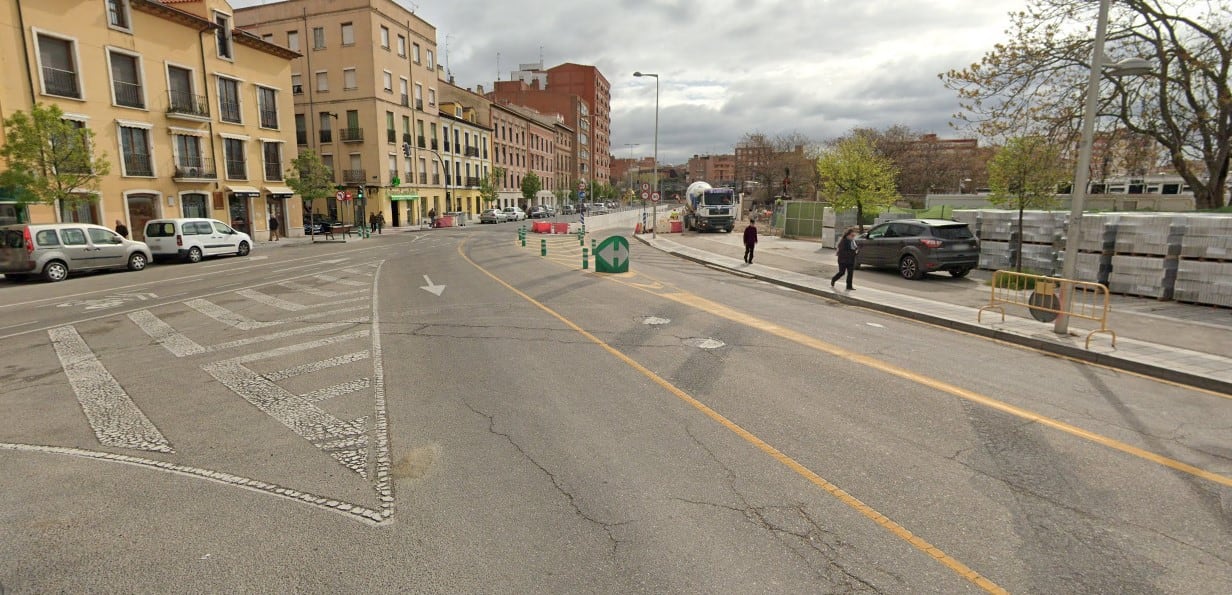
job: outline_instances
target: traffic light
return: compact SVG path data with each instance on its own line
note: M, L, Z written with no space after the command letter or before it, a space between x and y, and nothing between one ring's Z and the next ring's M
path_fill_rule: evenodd
M402 145L402 152L405 157L411 157L411 147L409 142L404 142Z
M357 199L362 200L364 199L364 190L362 186L360 188L359 186L355 195Z

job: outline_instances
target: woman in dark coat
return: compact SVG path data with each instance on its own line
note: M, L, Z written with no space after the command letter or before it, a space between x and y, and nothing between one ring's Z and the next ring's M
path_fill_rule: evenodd
M844 234L837 247L837 259L839 267L839 271L831 280L831 286L834 287L837 281L846 274L846 290L854 290L852 282L855 265L856 255L858 251L858 246L855 239L857 233L855 228L849 228Z
M757 229L755 226L755 222L751 220L749 224L744 230L743 241L746 249L745 251L744 260L747 264L751 264L753 260L755 246L758 240Z

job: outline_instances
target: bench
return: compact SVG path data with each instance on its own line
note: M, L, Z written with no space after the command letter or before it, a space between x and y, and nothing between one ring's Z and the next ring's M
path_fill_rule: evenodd
M354 225L338 225L324 228L324 234L326 238L331 240L335 239L335 234L340 234L345 238L350 236L353 230Z

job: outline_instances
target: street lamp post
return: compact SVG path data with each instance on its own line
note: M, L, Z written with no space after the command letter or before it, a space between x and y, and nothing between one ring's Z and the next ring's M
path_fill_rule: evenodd
M446 202L448 206L450 197L450 173L448 169L448 166L444 161L441 155L436 150L424 148L424 150L433 154L440 162L445 174L445 180Z
M1074 286L1069 281L1076 275L1076 263L1081 230L1080 226L1089 176L1089 169L1092 153L1094 128L1098 99L1100 78L1105 61L1104 48L1109 17L1110 0L1100 0L1099 10L1093 47L1083 115L1079 152L1071 192L1071 205L1062 271L1061 304L1060 313L1054 322L1054 333L1068 336L1069 317L1065 314L1073 297ZM1146 74L1152 70L1150 63L1140 58L1131 58L1112 65L1112 75Z
M653 77L655 80L655 107L653 173L654 181L654 193L657 194L659 190L659 180L657 172L657 155L658 133L659 111L659 75L654 73L644 73L639 71L634 73L634 77ZM651 225L652 233L652 239L657 238L657 201L652 201L652 221Z

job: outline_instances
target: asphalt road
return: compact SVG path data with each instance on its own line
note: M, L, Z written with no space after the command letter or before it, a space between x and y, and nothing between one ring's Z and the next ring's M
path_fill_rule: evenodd
M258 250L251 256L76 278L57 284L0 284L0 583L6 592L705 592L709 593L862 592L1225 593L1232 582L1232 400L1205 393L837 304L674 259L633 242L631 274L601 276L581 270L577 241L551 237L547 259L533 241L522 249L510 224L388 235L365 241Z

